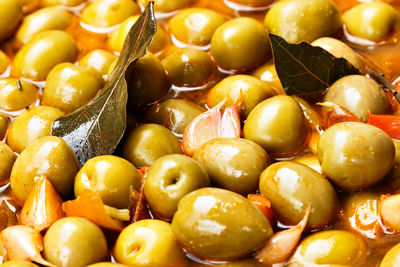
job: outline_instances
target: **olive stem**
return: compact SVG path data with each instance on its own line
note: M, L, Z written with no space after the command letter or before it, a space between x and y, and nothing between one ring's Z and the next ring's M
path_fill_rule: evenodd
M17 83L17 87L21 92L23 89L22 84L20 80L17 80L16 85Z

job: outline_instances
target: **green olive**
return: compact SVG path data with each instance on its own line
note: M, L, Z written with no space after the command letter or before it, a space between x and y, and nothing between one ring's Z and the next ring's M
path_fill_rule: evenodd
M212 36L214 32L219 26L225 22L225 18L216 12L205 8L189 8L180 12L169 20L168 25L171 32L179 41L189 44L199 46L206 46L210 44Z
M9 122L8 116L7 118L4 114L0 113L0 139L4 138L5 134L6 134Z
M89 0L41 0L42 5L47 6L61 5L66 6L76 6L88 1Z
M318 157L323 174L333 181L337 186L346 191L355 191L365 189L371 186L379 181L390 171L394 164L395 154L395 147L390 137L380 129L370 125L356 122L345 122L336 124L327 129L322 135L318 144Z
M144 124L132 130L128 135L123 146L123 156L133 164L136 168L144 167L148 167L152 165L156 159L169 154L182 154L182 152L179 139L172 134L167 128L157 124Z
M18 260L11 260L13 261L8 261L1 264L1 266L6 267L37 267L38 265L31 263L33 262Z
M135 2L131 0L95 0L86 6L82 12L81 16L81 20L85 23L93 26L100 27L108 27L113 26L122 22L127 18L139 12L139 8Z
M4 184L2 183L7 180L10 176L12 168L16 159L16 157L14 153L8 145L3 142L0 141L0 184Z
M64 115L64 113L56 108L44 106L36 106L38 107L33 107L25 111L18 116L9 128L7 139L7 142L10 146L15 152L20 153L29 145L39 138L50 135L52 123L58 118Z
M363 191L361 192L357 192L349 194L342 198L342 206L344 210L345 215L349 218L353 217L356 213L358 209L364 205L368 205L373 202L381 200L380 199L380 194L376 192L367 191ZM367 215L370 213L363 215L361 219L366 219L371 218ZM369 207L367 211L370 211Z
M238 138L216 138L204 143L195 153L192 157L203 165L207 171L213 184L240 194L245 195L251 193L255 193L258 187L260 173L270 164L270 158L263 148L249 140Z
M0 0L0 41L1 41L11 36L16 28L20 22L23 16L22 6L22 2L18 0Z
M16 34L16 40L21 43L24 44L31 40L35 35L41 32L48 30L54 30L56 29L63 30L70 24L71 18L71 14L67 11L58 7L47 7L34 12L24 18L22 24L19 28Z
M106 259L108 252L106 240L102 230L95 224L87 219L78 217L67 217L58 220L49 228L44 237L44 247L43 254L46 259L57 266L64 267L73 267L86 266L92 263L98 262Z
M46 176L60 195L65 198L69 196L73 191L73 185L75 176L78 171L79 167L77 159L73 151L67 143L61 138L53 136L47 136L37 140L24 150L19 156L15 162L11 172L10 182L13 193L17 200L23 202L29 194L34 184L35 177L42 175Z
M91 68L72 64L73 63L61 63L54 67L49 73L46 79L45 87L43 93L42 104L55 107L67 113L71 112L88 103L97 93L101 88L103 84L103 79L99 73Z
M270 47L267 33L261 24L254 19L245 17L232 19L219 26L212 36L211 47L211 52L218 65L225 69L231 69L240 70L250 68L267 60L270 56Z
M244 137L262 146L267 152L276 153L281 153L290 152L300 147L306 138L306 132L305 119L301 108L298 104L292 97L283 95L278 95L265 100L257 105L250 113L244 125Z
M239 259L247 256L262 246L265 242L273 233L271 226L263 213L244 197L228 190L215 188L202 188L188 194L180 200L177 211L174 216L172 222L172 229L177 239L189 253L201 258L205 259L228 260Z
M70 62L74 61L77 55L77 47L73 38L65 32L60 30L51 30L42 32L36 35L18 51L12 65L11 71L14 76L28 78L36 80L44 80L53 67L62 62Z
M211 89L207 97L207 102L208 106L213 107L225 99L224 107L231 105L242 97L240 114L243 118L246 118L256 105L268 98L276 95L276 91L272 88L266 83L258 79L248 75L233 75L229 76L221 81Z
M112 262L98 262L100 263L91 264L85 267L129 267L126 265L120 264Z
M86 55L79 60L79 65L89 67L94 69L102 76L106 75L111 64L116 58L114 54L104 50L99 49L95 49L86 54Z
M170 12L187 7L191 5L193 3L197 1L198 0L153 0L154 2L154 7L155 11L160 12ZM147 3L151 0L138 0L138 3L143 7L147 5Z
M281 83L276 71L275 65L273 61L274 60L271 60L254 70L251 74L253 76L265 82L273 88L280 94L285 94Z
M168 76L173 84L181 86L194 86L202 84L206 82L210 78L214 71L214 65L209 55L205 52L195 48L187 47L185 48L179 48L165 58L162 62L168 74Z
M316 155L302 155L304 156L297 157L292 160L292 161L306 165L311 168L320 173L322 173L320 164Z
M400 14L396 9L387 3L377 2L372 2L370 3L366 3L360 4L347 11L343 16L343 20L346 27L350 34L373 41L377 41L386 37L396 27L400 26Z
M130 188L131 185L135 190L140 191L141 183L141 175L137 169L128 161L119 157L111 155L105 155L101 156L95 157L86 162L75 177L74 191L76 198L86 190L90 190L99 194L106 205L122 209L128 207Z
M330 0L304 0L300 1L296 0L284 0L282 1L278 1L268 12L265 17L265 24L270 33L276 34L283 37L289 43L311 42L320 37L329 36L334 36L340 29L342 24L340 14L334 2Z
M388 251L385 255L379 266L380 267L395 267L400 265L400 244L397 244Z
M141 267L161 267L174 266L173 264L179 261L182 255L178 246L175 240L174 234L169 223L159 220L149 219L147 220L142 220L129 225L119 235L114 247L113 254L117 262L132 266Z
M5 72L7 69L10 63L10 60L9 60L7 55L2 51L0 49L0 74Z
M189 122L199 115L204 112L204 109L199 105L187 100L183 99L170 99L160 103L154 104L147 114L146 119L150 122L161 124L165 126L175 134L180 135L182 134Z
M32 84L28 82L19 80L14 78L4 78L0 80L0 108L8 111L12 111L19 110L29 107L37 101L39 97L39 93L36 87Z

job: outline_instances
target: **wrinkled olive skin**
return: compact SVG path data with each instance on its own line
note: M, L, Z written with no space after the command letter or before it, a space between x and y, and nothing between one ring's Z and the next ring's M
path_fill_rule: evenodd
M296 0L284 0L282 1L278 1L268 12L265 17L264 23L269 32L280 36L290 43L311 42L320 37L329 36L333 36L338 32L341 27L341 19L339 11L333 1L329 0L304 0L300 1Z
M55 107L66 113L72 112L90 101L97 93L101 88L103 84L103 79L99 73L91 68L72 64L73 63L61 63L52 69L48 75L43 93L42 104Z
M16 159L15 155L9 146L3 142L0 141L0 183L3 184L2 182L3 182L9 178L10 176L13 165Z
M283 153L293 151L301 145L306 137L306 132L305 119L302 110L296 101L292 97L283 95L278 95L265 100L257 105L250 113L244 125L244 137L260 145L269 153Z
M131 185L135 190L140 191L141 183L141 175L137 169L128 161L119 157L111 155L105 155L101 156L95 157L86 162L75 177L74 188L76 198L86 190L90 190L99 194L105 204L120 209L128 208L129 201L130 187Z
M49 136L51 132L51 126L54 121L60 117L64 115L64 113L56 108L52 107L44 106L37 106L29 109L20 114L10 126L7 138L7 142L14 152L20 153L29 145L38 139L45 136Z
M28 78L35 80L44 80L53 67L62 62L71 62L75 60L77 53L77 47L73 38L65 32L60 30L51 30L42 32L36 35L18 51L12 65L11 71L14 76Z
M320 164L316 155L306 155L298 157L297 157L292 160L292 161L306 165L311 168L320 173L322 173Z
M108 27L113 26L123 21L127 18L139 12L139 8L135 2L130 0L95 0L86 6L81 15L81 20L85 23L93 26L100 27Z
M106 75L109 69L111 64L116 58L114 54L104 50L100 49L95 49L97 50L92 50L79 60L79 65L87 67L89 67L95 70L102 76Z
M14 197L21 202L25 201L33 186L35 177L42 175L46 176L60 195L64 198L68 197L73 191L73 185L75 176L79 169L78 162L74 152L64 140L58 137L52 136L47 136L37 140L23 151L16 160L12 169L10 181Z
M12 260L13 261L8 261L1 264L2 267L36 267L39 265L33 264L34 263L28 261Z
M212 36L211 45L211 52L214 59L222 68L227 69L241 70L250 68L266 60L270 57L270 47L267 33L262 25L254 19L245 17L232 19L219 26Z
M400 14L396 9L387 3L375 2L367 3L360 4L347 11L343 16L343 20L347 30L352 35L373 41L378 41L386 37L395 27L400 26Z
M173 266L182 256L179 248L175 240L174 234L169 223L159 220L149 219L147 220L142 220L129 225L121 232L115 244L113 254L117 262L131 266L142 267L164 267Z
M13 32L20 22L23 16L22 6L22 2L18 0L0 0L0 41L1 41L11 36Z
M273 233L271 226L263 213L244 197L228 190L215 188L203 188L190 193L181 199L172 221L172 229L177 239L187 251L198 257L205 259L228 260L240 259L250 254L262 246L265 242Z
M194 86L202 84L206 82L214 72L214 65L209 55L205 52L195 48L188 47L184 48L179 48L166 57L162 62L167 72L169 78L173 84L183 86Z
M184 155L176 154L162 156L154 162L149 169L146 175L146 181L144 187L144 192L149 205L152 211L158 216L165 219L171 219L176 211L180 199L189 193L197 189L210 186L210 181L207 173L203 166L193 159Z
M61 5L68 6L76 6L81 4L89 0L41 0L42 5L47 6Z
M120 264L112 262L99 262L101 263L97 263L86 266L87 267L129 267L126 265Z
M345 191L356 191L366 189L379 181L390 171L394 164L395 154L395 147L390 137L380 129L370 125L356 122L344 122L332 126L323 133L318 144L318 158L321 165L322 173L334 182L339 187Z
M261 193L265 195L271 202L273 210L277 215L280 221L286 224L291 225L299 223L302 219L307 208L310 203L312 204L312 209L307 226L310 229L324 227L334 217L337 211L338 202L335 190L326 178L319 173L307 166L299 163L289 162L283 162L275 163L266 168L261 174L259 187Z
M242 96L240 115L244 118L248 116L251 110L258 104L264 100L275 95L276 95L276 91L272 88L266 83L258 79L248 75L233 75L225 78L212 88L207 97L207 102L208 106L213 107L225 99L224 108L234 103Z
M197 1L198 0L154 0L154 8L156 12L170 12L187 7L191 5L193 3ZM138 0L138 2L141 6L145 7L150 0Z
M63 30L70 24L71 18L71 14L67 11L58 7L46 7L48 8L43 8L29 15L24 18L22 24L19 28L16 34L16 40L20 43L24 44L31 40L36 33L42 32L48 30L54 30L56 29Z
M391 248L386 254L380 264L379 267L395 267L400 265L400 244L397 244L397 245Z
M368 117L367 113L368 111L373 114L378 114L387 113L389 109L389 105L384 90L372 79L362 75L349 75L351 76L346 76L336 81L328 90L324 98L324 102L333 102L345 108L351 112L364 122L368 121Z
M171 32L178 40L184 43L199 46L205 46L210 44L212 36L215 31L219 26L225 22L225 19L218 13L214 11L204 8L189 8L180 12L169 20L168 24Z
M0 50L0 73L4 73L7 69L10 63L10 62L7 56L4 52Z
M44 237L44 248L43 252L44 258L57 266L64 267L75 267L86 266L92 263L98 262L106 259L108 252L106 240L102 231L98 226L87 219L78 217L67 217L58 220L49 228Z
M147 121L164 125L166 127L174 133L180 135L182 134L189 122L199 115L204 112L204 109L199 105L187 100L183 99L170 99L159 103L155 104L149 111L146 116Z
M9 111L21 110L22 109L31 106L39 97L39 93L36 87L32 84L28 82L19 80L14 78L4 78L0 80L0 108ZM17 84L20 83L20 86Z
M8 127L9 121L8 117L7 117L4 115L0 113L0 139L2 139L5 135Z
M279 78L277 74L274 62L271 60L254 70L251 74L253 76L265 82L275 89L279 94L286 94L283 88Z
M123 146L123 156L132 163L135 167L140 168L152 165L156 159L169 154L182 154L182 152L179 139L172 134L167 128L157 124L144 124L132 130L127 137Z
M367 253L367 246L360 236L351 232L340 230L327 230L312 234L303 240L298 247L292 259L293 263L288 266L292 267L297 266L313 266L318 263L318 266L338 266L345 265L354 266L354 264L360 263L364 260Z
M158 58L151 53L147 53L146 55L138 60L132 68L131 74L127 77L128 89L128 101L127 108L132 111L138 110L162 98L168 92L170 85L163 66Z
M270 164L270 158L263 148L251 141L239 138L217 138L209 141L202 145L199 149L195 151L193 158L201 163L207 171L213 184L219 187L224 188L243 195L256 192L258 188L260 173Z

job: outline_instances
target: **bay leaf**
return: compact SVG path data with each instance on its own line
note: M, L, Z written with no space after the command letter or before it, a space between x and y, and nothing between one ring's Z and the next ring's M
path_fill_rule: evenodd
M305 42L298 44L291 44L285 41L282 37L273 34L269 34L272 49L277 73L285 91L288 95L298 93L310 94L316 92L324 90L334 83L337 80L345 76L355 74L360 74L359 70L344 58L337 58L325 50L319 47L315 47Z
M131 71L133 66L138 59L146 54L147 49L151 42L156 30L156 22L153 7L153 2L149 2L143 13L132 27L126 37L122 51L117 63L103 89L91 102L68 115L58 119L53 123L51 134L63 138L72 148L75 152L81 167L89 159L96 156L108 154L112 154L122 137L126 127L127 84L126 79Z

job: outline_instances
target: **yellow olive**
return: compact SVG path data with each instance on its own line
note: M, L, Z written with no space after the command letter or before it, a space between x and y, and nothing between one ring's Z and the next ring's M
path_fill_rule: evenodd
M28 82L19 80L14 78L5 78L0 80L0 108L8 111L19 110L30 106L39 98L39 94L37 88L32 84Z
M95 69L102 76L106 75L111 64L116 58L114 54L104 50L98 49L94 50L92 50L79 60L79 65L89 67Z
M0 74L5 72L7 69L10 63L10 62L7 56L4 52L0 50Z
M400 265L400 244L397 244L388 251L385 255L382 261L379 266L380 267L395 267Z
M248 6L267 6L273 3L275 1L273 0L231 0L232 2L236 2L236 3Z
M162 12L169 12L184 8L189 6L193 3L197 1L198 0L155 0L154 3L154 7L155 11ZM138 3L143 6L146 6L147 4L150 0L138 0Z
M265 82L271 86L273 88L280 94L285 94L285 92L283 88L279 78L277 74L274 62L271 60L264 64L259 67L252 72L251 75Z
M12 260L13 261L8 261L1 264L1 266L6 267L36 267L39 265L33 264L34 263L28 261Z
M16 158L15 154L14 153L8 145L3 142L0 141L0 182L1 184L10 177L11 171Z
M311 168L320 173L322 173L320 164L316 155L302 155L304 156L297 157L294 159L292 161L304 164Z
M42 4L42 5L47 6L59 5L70 6L76 6L88 1L89 0L40 0Z
M0 114L0 139L2 139L5 135L8 127L9 121L8 117L7 117L1 113Z
M13 32L18 25L21 20L23 15L22 6L22 2L18 0L0 0L0 41L1 41L11 36Z

